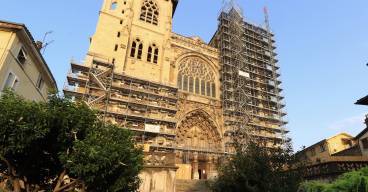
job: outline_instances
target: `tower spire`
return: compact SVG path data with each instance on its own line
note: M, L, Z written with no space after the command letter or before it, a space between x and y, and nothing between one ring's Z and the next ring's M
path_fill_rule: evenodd
M269 18L268 7L266 6L264 6L264 8L265 22L267 31L270 32L270 27Z

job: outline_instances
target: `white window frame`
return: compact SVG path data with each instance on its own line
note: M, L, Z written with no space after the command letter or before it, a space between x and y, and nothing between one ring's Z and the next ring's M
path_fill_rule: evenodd
M40 72L36 83L36 88L41 91L43 89L45 82L43 78L41 73Z
M25 46L21 46L21 47L17 53L16 58L16 59L19 63L19 64L23 65L22 66L26 64L28 59L27 56L28 54L25 48L23 47ZM23 55L25 59L24 63L23 63L18 59L19 57L20 52L23 52Z
M5 77L3 84L2 82L2 87L1 92L5 90L7 88L9 88L4 86L6 86L7 79L8 79L10 74L13 74L14 76L14 78L10 84L12 85L10 86L8 87L10 88L15 91L20 82L18 76L13 71L9 70L8 70L6 74L6 79Z

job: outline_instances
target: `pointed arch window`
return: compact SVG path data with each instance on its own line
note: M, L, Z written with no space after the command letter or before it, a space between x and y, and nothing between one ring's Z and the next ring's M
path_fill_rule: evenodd
M184 91L203 96L216 98L216 92L215 75L213 71L207 64L204 60L195 57L193 58L187 58L183 60L179 66L179 71L178 75L177 80L178 89Z
M157 4L152 0L145 0L142 5L141 9L140 20L144 21L151 24L158 25L158 21L159 11Z
M143 46L143 44L139 38L135 39L132 43L131 49L130 56L131 57L135 58L140 59L142 58Z
M157 44L151 44L153 45L149 46L148 50L147 59L148 62L152 62L156 64L158 63L158 56L159 50L157 46L155 45Z

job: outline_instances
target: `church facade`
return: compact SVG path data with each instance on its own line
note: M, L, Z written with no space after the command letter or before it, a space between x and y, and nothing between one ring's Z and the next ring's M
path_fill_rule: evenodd
M159 190L164 191L173 191L176 179L187 180L208 179L216 176L218 163L225 156L231 152L232 135L229 131L229 113L225 112L224 107L223 67L221 49L217 48L218 43L208 44L198 37L186 37L172 32L172 20L179 0L104 0L99 16L96 32L90 40L90 46L84 63L71 62L71 71L67 76L67 84L64 88L64 93L77 100L83 100L92 108L99 111L103 120L133 131L138 145L144 147L146 168L141 175L143 181L141 191ZM251 122L252 116L244 112L237 115L243 118L242 123ZM282 141L276 135L281 125L274 129L273 140Z

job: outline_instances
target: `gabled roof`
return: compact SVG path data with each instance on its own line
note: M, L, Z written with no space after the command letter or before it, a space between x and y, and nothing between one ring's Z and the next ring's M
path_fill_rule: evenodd
M28 29L24 24L0 20L0 29L6 29L16 31L23 31L26 38L27 39L29 39L31 45L34 53L36 54L36 56L40 58L42 63L43 63L43 66L49 74L48 74L50 77L57 91L57 84L55 79L51 71L42 55L37 47L36 43L32 35Z
M358 100L357 101L355 104L362 105L368 105L368 95Z
M355 139L358 139L366 133L368 132L368 127L366 128L360 132L356 137L355 135Z

